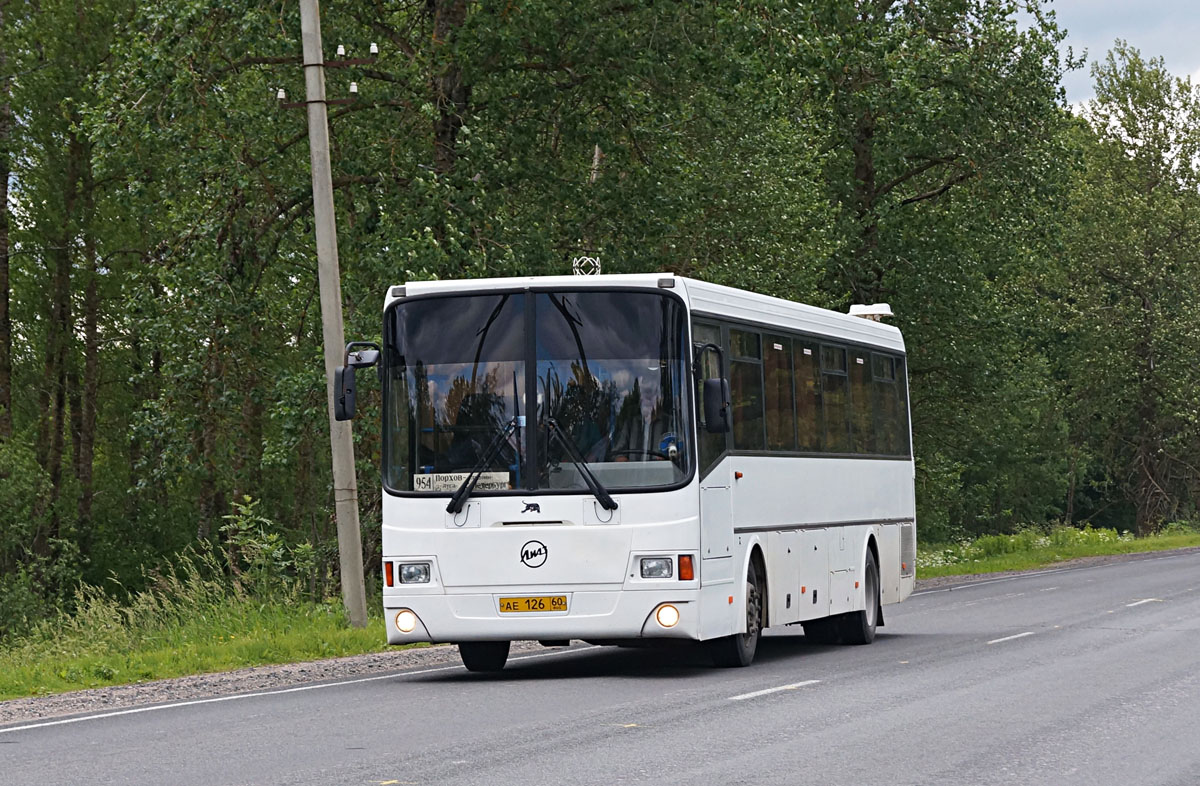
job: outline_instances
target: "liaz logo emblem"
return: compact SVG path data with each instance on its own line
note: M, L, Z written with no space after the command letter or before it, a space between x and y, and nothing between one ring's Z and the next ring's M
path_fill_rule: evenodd
M537 568L541 566L545 563L548 556L548 548L541 542L536 540L532 540L522 545L520 554L522 563L528 567L533 568Z
M527 513L531 512L539 514L541 513L540 508L540 504L532 502L524 502L524 508L521 513Z

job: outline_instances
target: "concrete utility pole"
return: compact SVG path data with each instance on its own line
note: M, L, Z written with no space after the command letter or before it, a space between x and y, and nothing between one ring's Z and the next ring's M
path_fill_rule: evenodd
M365 628L367 620L353 446L350 422L337 422L334 417L334 369L342 363L345 347L332 182L318 0L300 0L303 58L306 82L306 93L321 307L328 410L333 464L334 496L339 548L341 581L344 604L352 626Z

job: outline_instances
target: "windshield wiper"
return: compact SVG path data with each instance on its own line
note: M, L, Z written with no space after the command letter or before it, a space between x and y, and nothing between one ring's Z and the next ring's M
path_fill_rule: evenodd
M618 506L601 483L593 474L588 464L571 440L562 434L562 430L555 419L551 418L546 421L551 438L555 438L563 448L568 457L579 469L590 490L600 503L603 508L610 511L616 510Z
M462 483L454 493L446 509L448 513L456 514L460 512L466 500L472 492L481 475L498 455L502 447L523 418L514 417L494 438L484 453L482 458L468 474Z

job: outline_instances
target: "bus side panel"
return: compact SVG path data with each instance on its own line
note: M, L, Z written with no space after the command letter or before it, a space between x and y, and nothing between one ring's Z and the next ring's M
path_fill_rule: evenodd
M738 580L740 564L733 554L733 533L731 489L729 482L730 470L727 461L708 474L700 483L700 525L701 563L700 570L701 590L700 639L722 638L735 632L734 604L728 601L729 596L740 599Z
M801 533L796 530L768 532L766 542L766 560L768 576L768 626L784 625L799 621L801 609L800 603Z
M846 526L831 528L830 549L830 602L829 613L833 615L853 611L855 607L855 591L854 582L859 579L862 535L863 528Z
M803 621L827 616L829 612L829 531L825 529L805 529L801 533L800 600L799 619Z
M700 486L700 518L702 559L714 559L732 556L733 530L732 491L729 478L731 472L728 461L724 461L702 480Z
M877 543L879 555L880 587L880 599L882 604L889 604L901 601L900 588L900 547L899 524L888 524L880 527L878 531Z

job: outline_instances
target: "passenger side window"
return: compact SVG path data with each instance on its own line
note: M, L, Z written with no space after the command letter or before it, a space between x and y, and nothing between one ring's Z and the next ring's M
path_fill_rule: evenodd
M847 373L846 350L841 347L821 345L821 392L824 429L824 447L827 452L842 453L850 453L848 387L849 381Z
M768 450L791 451L796 450L795 417L794 407L791 339L785 336L764 336L764 369L767 446Z
M762 374L762 358L759 334L737 329L729 329L730 340L731 372L730 381L733 416L733 446L739 450L764 450L764 404Z
M875 438L875 425L871 393L872 385L872 369L869 352L853 348L849 353L849 375L851 382L852 427L852 452L859 454L868 454L876 451Z
M796 399L797 446L800 451L814 452L822 450L822 425L819 353L818 344L797 339L793 344L794 387Z

